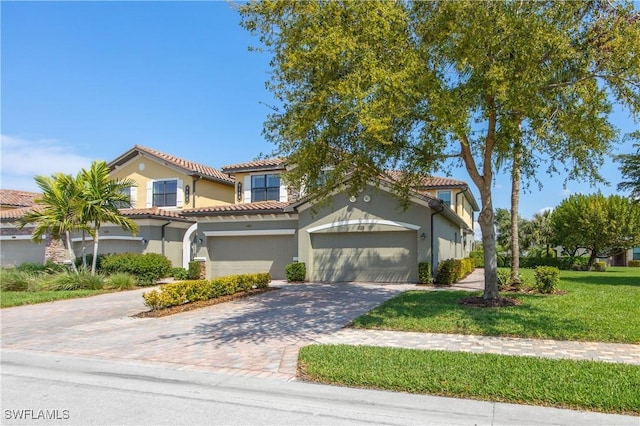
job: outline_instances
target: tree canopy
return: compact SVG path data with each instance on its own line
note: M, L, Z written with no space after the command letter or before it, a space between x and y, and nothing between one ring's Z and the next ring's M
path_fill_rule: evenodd
M640 203L640 142L633 145L637 150L635 154L626 154L618 155L617 158L620 162L620 170L622 175L625 180L618 184L618 190L625 191L630 191L632 199ZM640 131L637 131L628 136L640 141Z
M606 197L600 193L591 195L576 194L562 201L560 205L552 212L550 219L550 224L556 244L563 246L570 252L574 253L579 249L585 249L590 253L589 270L598 256L611 256L615 251L628 249L640 245L640 204L634 203L628 198L617 195Z
M258 36L271 55L272 74L268 86L281 104L266 118L265 135L277 145L276 154L287 156L296 166L288 175L289 181L322 195L329 193L350 174L350 191L354 191L386 170L401 169L405 172L395 186L400 198L405 200L416 175L430 174L443 168L452 157L461 160L480 193L482 207L478 220L482 231L485 262L485 299L497 299L495 236L491 187L498 158L508 163L518 157L517 169L526 177L533 177L543 161L549 173L564 172L568 178L600 179L598 169L618 134L608 119L613 101L623 104L636 115L640 107L640 20L631 3L589 2L554 2L394 1L390 2L330 1L296 2L276 0L250 3L240 6L243 26Z

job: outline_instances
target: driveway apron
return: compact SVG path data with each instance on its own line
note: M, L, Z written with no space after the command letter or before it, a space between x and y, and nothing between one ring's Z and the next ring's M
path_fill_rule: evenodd
M140 290L0 310L3 350L30 351L149 363L171 364L175 367L202 369L227 374L290 379L295 376L298 348L346 326L351 320L397 294L416 286L410 285L335 284L296 284L274 283L275 290L247 298L160 318L134 318L130 316L147 309L143 304Z

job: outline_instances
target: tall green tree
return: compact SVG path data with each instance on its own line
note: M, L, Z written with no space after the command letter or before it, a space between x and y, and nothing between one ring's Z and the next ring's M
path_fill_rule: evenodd
M27 224L36 223L32 236L33 242L41 242L48 232L53 239L60 239L64 234L66 247L73 270L77 272L75 264L75 257L70 236L71 231L87 230L86 224L82 218L82 191L77 179L70 175L62 173L56 173L49 177L45 176L36 176L35 181L40 189L42 195L34 200L37 204L36 208L26 213L18 222L18 229L23 229Z
M271 55L272 76L268 84L279 103L265 123L265 136L276 144L276 154L287 156L296 166L288 175L289 182L326 196L349 176L349 191L354 192L389 169L404 169L403 178L393 185L404 202L416 177L442 169L452 157L460 159L479 191L482 205L478 220L482 233L485 269L485 299L498 299L492 186L497 156L513 160L517 148L520 164L510 164L525 176L533 176L540 160L546 161L550 173L564 171L568 178L585 177L596 182L599 178L598 169L617 134L608 119L612 101L624 104L636 115L640 106L640 32L638 16L631 3L589 2L545 2L401 1L385 2L331 1L296 2L280 0L247 3L239 7L243 26L258 36Z
M640 245L640 204L635 203L628 198L617 195L606 197L599 193L590 195L577 194L565 199L553 212L550 217L551 227L557 244L573 249L580 248L587 250L590 256L587 267L589 271L598 256L609 256L615 251L628 249Z
M119 226L126 231L131 231L134 235L138 229L136 223L119 212L118 208L131 202L126 190L137 184L133 179L115 180L109 178L110 169L105 161L95 161L88 170L83 168L77 177L81 187L81 217L87 224L94 243L91 273L95 274L99 242L99 231L103 223L111 223Z
M623 154L616 157L620 162L620 170L623 177L626 180L618 184L618 190L623 191L630 191L632 199L640 203L640 142L633 145L636 149L636 154ZM629 137L640 141L640 131L636 131L629 135Z

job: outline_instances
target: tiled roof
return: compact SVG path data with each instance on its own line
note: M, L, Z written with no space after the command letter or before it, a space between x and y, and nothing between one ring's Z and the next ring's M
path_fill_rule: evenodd
M7 210L0 211L0 220L8 220L8 221L20 219L22 217L28 212L38 208L37 206L32 206L30 207L24 207L15 209Z
M289 202L265 201L263 202L258 202L242 204L233 204L221 206L207 207L186 210L182 210L184 215L220 214L249 213L268 212L272 211L274 212L281 211L291 204Z
M420 187L425 189L429 188L452 187L462 187L467 186L467 183L463 181L444 177L430 176L423 176L413 187ZM396 181L401 179L404 172L397 170L387 171L387 176Z
M271 158L269 159L258 160L224 166L223 165L222 170L226 173L255 170L274 169L284 169L286 159L282 158Z
M134 148L129 151L110 163L109 166L113 168L116 164L130 160L137 152L141 152L183 169L189 174L195 174L200 175L206 178L229 184L234 184L234 179L221 171L209 166L187 160L146 147L139 145L135 145Z
M119 211L123 216L132 217L130 218L158 217L172 219L178 219L187 221L191 220L185 217L184 217L180 211L176 211L163 209L156 207L151 208L137 209L133 208L127 209L120 209Z
M23 207L28 207L34 205L34 199L42 195L40 193L23 191L16 190L0 189L0 205L6 206Z

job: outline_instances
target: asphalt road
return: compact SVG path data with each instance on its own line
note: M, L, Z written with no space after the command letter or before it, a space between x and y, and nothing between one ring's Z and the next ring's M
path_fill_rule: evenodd
M599 425L624 424L639 426L640 419L636 417L606 415L548 408L533 407L398 393L344 388L299 382L214 374L203 370L169 368L165 366L120 362L19 351L4 350L2 354L2 393L1 404L2 424L118 425L180 425L217 424L240 425L353 425L493 424Z

